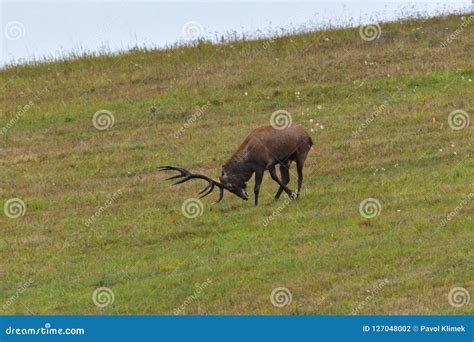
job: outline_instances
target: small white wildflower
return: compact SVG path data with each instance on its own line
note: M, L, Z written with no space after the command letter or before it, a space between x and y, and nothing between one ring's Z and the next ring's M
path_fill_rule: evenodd
M317 109L321 110L322 109L322 105L318 105L317 108Z
M247 96L249 94L246 92L244 92L244 95Z

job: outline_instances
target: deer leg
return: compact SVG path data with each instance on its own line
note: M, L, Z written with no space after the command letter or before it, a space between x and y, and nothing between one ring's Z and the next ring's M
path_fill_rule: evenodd
M258 199L260 188L261 183L263 178L263 173L264 171L260 169L258 169L255 173L255 184L254 189L255 201L254 205L257 206L258 204Z
M276 174L275 167L276 166L272 166L269 170L271 176L274 181L278 183L283 190L291 197L293 194L293 192L284 184L280 181Z
M288 185L290 178L289 169L291 161L289 159L287 162L283 163L280 164L280 171L282 179L282 183L285 185ZM284 189L280 186L275 196L275 199L278 199L283 191Z
M303 179L303 169L304 163L306 159L307 155L308 152L306 150L304 153L300 153L296 158L296 164L298 179L297 193L297 197L295 198L299 198L300 193L302 185Z
M297 193L296 198L299 198L300 193L302 185L303 177L303 163L297 161L296 164L297 168L298 180Z

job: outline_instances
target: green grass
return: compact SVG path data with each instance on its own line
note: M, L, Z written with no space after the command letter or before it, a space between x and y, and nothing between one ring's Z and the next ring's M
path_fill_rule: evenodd
M448 292L455 287L465 287L473 296L473 203L469 200L444 227L441 222L473 191L473 125L457 132L449 127L448 114L461 108L474 120L473 21L446 49L439 49L441 43L462 24L460 15L383 24L380 38L369 43L361 39L358 29L335 29L266 40L230 42L219 46L204 41L194 46L161 51L135 51L117 56L85 57L74 60L12 67L0 71L1 107L0 128L5 127L30 100L33 104L0 138L0 205L11 198L20 198L27 204L24 216L14 219L0 214L1 229L0 308L14 295L15 299L3 308L4 314L173 314L196 290L196 285L211 281L184 309L184 314L350 314L363 302L359 314L473 314L472 302L456 309L448 304ZM294 121L309 129L324 126L310 133L315 143L306 163L302 199L289 203L284 196L277 202L272 201L278 186L265 174L258 208L227 193L221 204L211 205L216 193L203 200L203 214L189 220L181 212L182 201L195 196L203 185L197 182L173 188L157 170L160 165L179 165L217 178L221 166L254 127L269 123L271 113L281 108L290 112ZM359 214L359 202L370 197L380 200L382 210L376 218L366 219ZM290 289L293 302L281 309L270 304L270 292L278 286ZM92 126L93 113L103 109L113 113L115 125L103 132ZM91 301L95 289L102 286L112 289L116 301L103 309ZM173 135L206 103L205 112L176 139ZM89 226L84 223L120 189L114 200ZM377 115L356 137L352 134L382 105ZM375 286L386 279L386 284L364 302ZM32 283L16 297L18 290L27 280ZM291 188L295 188L295 168L291 169ZM266 226L264 222L274 211L280 211Z

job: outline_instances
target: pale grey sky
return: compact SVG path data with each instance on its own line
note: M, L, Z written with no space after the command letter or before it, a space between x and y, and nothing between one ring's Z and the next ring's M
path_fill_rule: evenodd
M123 50L135 45L160 47L199 36L212 37L232 31L252 33L276 31L280 28L319 27L330 24L335 25L356 25L378 21L386 21L418 11L433 15L440 11L465 11L472 10L471 0L448 1L443 2L430 0L406 1L401 0L383 1L370 0L363 1L348 0L344 1L307 1L303 2L285 1L281 2L263 1L258 2L242 1L209 2L195 1L166 2L160 1L30 1L2 1L0 22L2 30L1 40L0 66L13 61L22 61L44 56L57 57L66 55L72 51L98 51L105 46L112 51Z

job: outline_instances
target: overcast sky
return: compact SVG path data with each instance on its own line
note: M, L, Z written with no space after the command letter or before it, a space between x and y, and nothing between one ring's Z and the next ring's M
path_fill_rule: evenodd
M85 1L81 2L63 1L1 2L1 43L0 65L15 61L20 61L44 56L59 57L73 51L98 51L104 46L113 51L125 49L135 45L162 47L175 42L192 39L198 36L213 37L232 31L252 33L275 31L280 28L320 27L328 24L339 25L356 25L378 21L390 20L416 11L420 11L433 15L441 11L472 10L472 0L448 1L443 2L427 0L411 1L394 0L390 1L340 1L332 1L280 2L262 1L258 2L240 1L212 2L193 1L173 2L151 1L138 2L126 1Z

